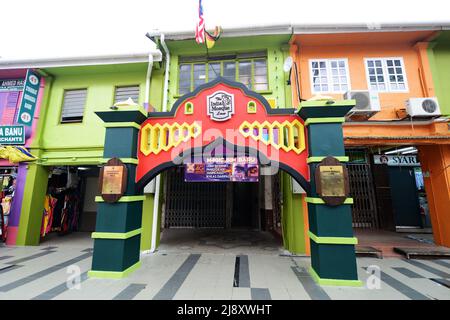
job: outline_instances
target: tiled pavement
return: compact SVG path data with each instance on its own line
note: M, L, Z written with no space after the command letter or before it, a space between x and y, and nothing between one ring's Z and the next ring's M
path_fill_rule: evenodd
M86 274L90 267L92 251L89 247L57 243L57 245L34 247L0 247L0 299L226 299L392 299L450 299L450 260L407 260L395 258L378 259L374 258L358 258L358 273L365 286L360 288L317 286L307 272L310 265L310 258L282 256L279 251L253 251L249 248L240 253L223 251L208 250L204 252L192 252L192 250L163 250L155 254L142 255L142 267L128 278L120 280L90 279ZM381 269L381 284L379 289L368 289L366 282L369 276L366 268L375 265ZM67 282L72 276L68 269L80 268L80 289L68 289Z

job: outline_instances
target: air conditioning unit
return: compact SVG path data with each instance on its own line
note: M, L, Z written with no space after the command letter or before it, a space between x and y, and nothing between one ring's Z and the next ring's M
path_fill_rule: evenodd
M406 101L406 111L409 116L414 117L420 116L421 117L427 117L440 116L441 114L440 108L436 97L428 97L426 98L411 98Z
M356 100L356 104L354 108L349 112L354 114L361 113L369 113L373 114L380 111L381 109L378 93L373 91L363 90L355 90L351 91L345 92L344 99L349 100L347 99L352 99Z

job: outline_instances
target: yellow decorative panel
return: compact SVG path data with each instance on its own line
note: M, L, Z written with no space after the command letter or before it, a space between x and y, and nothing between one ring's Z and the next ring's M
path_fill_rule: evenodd
M147 124L141 129L140 150L146 156L150 154L150 153L157 154L162 151L167 151L174 147L178 146L181 142L185 142L192 138L198 137L201 133L201 126L195 122L191 124L185 123L181 124L175 123L171 124L165 123L162 125L157 123L153 125Z
M268 98L267 100L271 108L276 108L277 105L276 100L275 98Z
M271 145L277 149L282 149L286 151L293 151L299 155L305 148L305 137L303 124L299 120L287 121L280 123L277 120L272 123L265 121L262 123L256 121L252 123L245 121L239 126L239 132L245 137L249 137L257 141L260 141L267 145Z

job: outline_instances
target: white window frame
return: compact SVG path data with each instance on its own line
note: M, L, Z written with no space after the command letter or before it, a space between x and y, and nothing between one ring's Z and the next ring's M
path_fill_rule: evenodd
M328 93L333 94L343 94L348 91L351 91L351 82L349 68L348 58L327 58L323 59L322 58L318 59L309 59L309 66L310 78L311 92L314 94ZM346 74L347 82L347 90L341 90L337 91L333 90L333 86L332 79L333 76L331 70L331 61L344 61L345 65ZM326 63L328 91L320 91L322 90L316 91L314 88L314 84L313 79L314 79L312 63L314 62L324 62Z
M408 93L409 89L406 69L403 57L365 57L364 60L368 90L372 90L376 92L385 93ZM369 72L368 61L372 60L382 60L382 65L385 88L387 89L383 90L373 89L371 87L370 76ZM392 89L389 79L389 75L388 71L387 60L400 60L400 62L403 74L405 89Z

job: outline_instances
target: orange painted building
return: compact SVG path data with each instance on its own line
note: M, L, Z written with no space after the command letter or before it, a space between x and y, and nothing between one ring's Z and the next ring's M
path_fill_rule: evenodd
M395 230L403 227L420 226L425 229L427 223L423 219L428 215L436 244L450 247L450 144L449 121L445 110L450 110L450 106L440 105L442 116L411 116L406 107L406 101L411 98L436 97L433 75L431 71L430 48L439 31L432 28L417 28L413 30L376 29L343 27L330 29L295 29L290 44L290 52L298 71L299 98L294 87L297 81L292 77L293 104L298 107L300 99L325 98L341 99L347 91L370 91L378 94L379 112L357 113L347 117L344 127L345 146L350 156L350 167L355 169L355 178L362 169L370 181L366 183L367 193L356 196L354 210L354 226ZM414 223L407 215L416 208L407 209L408 203L402 203L402 191L406 195L409 184L401 185L399 181L407 180L406 169L410 174L415 174L416 182L422 179L427 203L419 195L418 208L420 215ZM381 165L374 159L384 155L404 159L412 156L418 158L417 168L402 166ZM352 154L364 154L365 162L360 159L352 164ZM373 220L366 223L367 217ZM391 194L385 193L388 188ZM359 182L355 181L355 189Z

